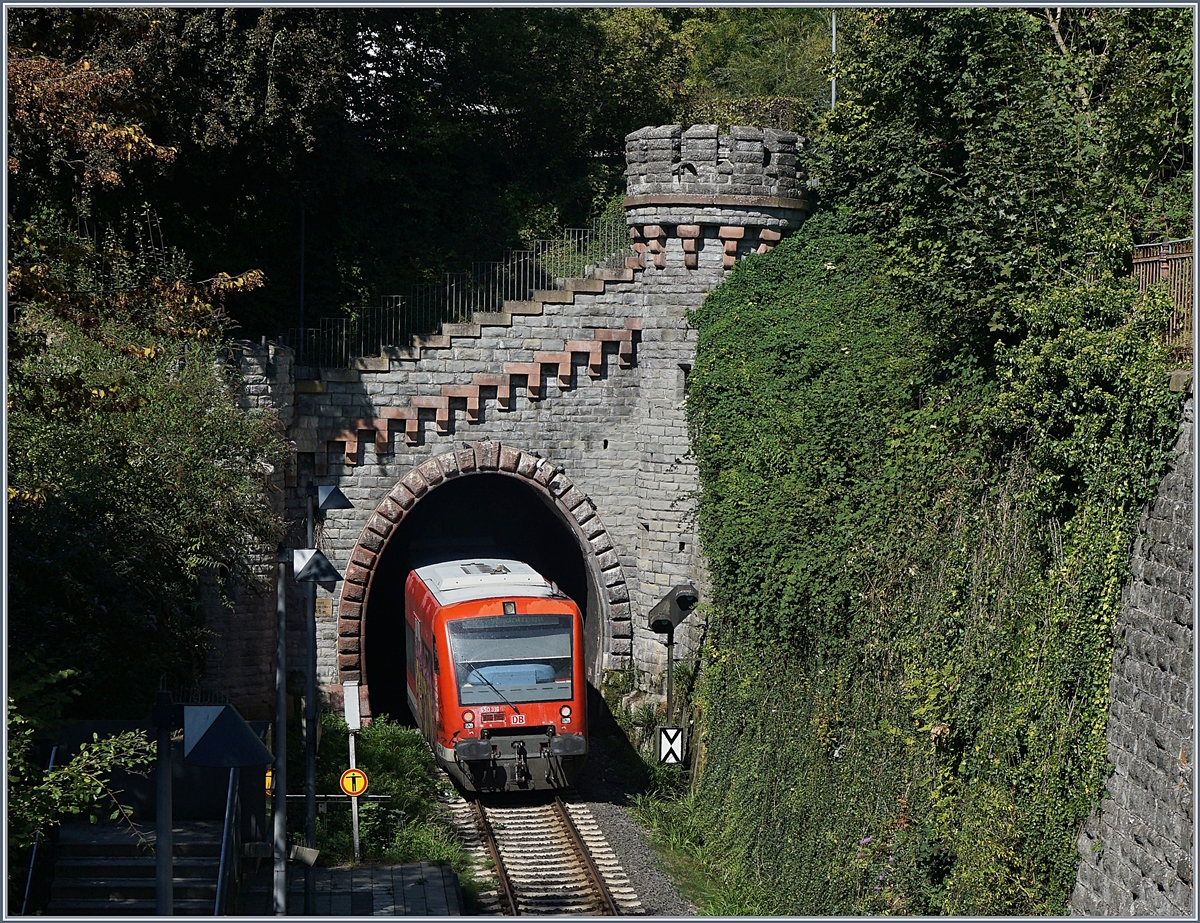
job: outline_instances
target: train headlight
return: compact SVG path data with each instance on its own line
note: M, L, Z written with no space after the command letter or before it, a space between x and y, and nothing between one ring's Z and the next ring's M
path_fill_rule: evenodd
M563 705L560 709L560 714L564 719L568 719L571 717L572 711L571 707L568 705Z
M464 723L470 723L474 722L475 718L474 712L470 710L467 710L462 713L462 719Z

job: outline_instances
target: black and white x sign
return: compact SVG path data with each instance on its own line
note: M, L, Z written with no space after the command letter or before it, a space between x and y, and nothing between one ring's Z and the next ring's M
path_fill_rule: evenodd
M678 764L682 762L683 756L683 728L668 728L664 727L659 729L659 762L666 764Z

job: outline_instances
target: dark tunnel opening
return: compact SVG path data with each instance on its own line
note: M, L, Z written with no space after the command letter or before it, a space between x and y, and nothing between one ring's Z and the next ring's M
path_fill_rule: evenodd
M598 614L589 610L590 597L585 559L573 530L547 503L540 494L517 479L497 474L475 474L446 482L421 499L398 526L376 566L365 611L362 644L363 668L372 715L386 714L405 724L414 723L407 705L403 604L404 584L412 568L439 561L467 557L513 558L530 564L577 603L593 638Z

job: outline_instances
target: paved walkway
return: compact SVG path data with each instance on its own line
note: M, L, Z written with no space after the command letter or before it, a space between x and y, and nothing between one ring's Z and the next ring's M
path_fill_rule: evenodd
M463 913L461 893L456 876L449 866L425 862L400 865L362 865L354 867L315 868L315 914L321 916L362 916L385 915L429 916L457 916ZM273 875L270 861L263 861L259 868L244 880L238 904L238 916L272 916L271 902ZM304 868L289 864L287 915L304 915Z

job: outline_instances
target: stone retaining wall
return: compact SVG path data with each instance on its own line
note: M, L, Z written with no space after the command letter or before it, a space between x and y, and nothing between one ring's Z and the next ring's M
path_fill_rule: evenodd
M1161 483L1156 500L1144 511L1116 629L1108 734L1108 758L1115 768L1107 784L1107 794L1078 839L1081 861L1071 902L1073 912L1092 915L1194 916L1192 850L1194 833L1193 816L1194 653L1193 596L1193 399L1188 397L1178 439L1175 460Z

